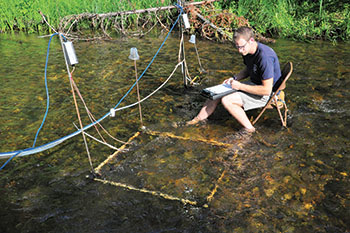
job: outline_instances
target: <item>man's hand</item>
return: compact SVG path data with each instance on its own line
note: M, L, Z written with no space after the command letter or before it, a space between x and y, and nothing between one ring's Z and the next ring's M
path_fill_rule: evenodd
M232 89L239 90L239 88L241 85L241 83L240 82L235 80L235 79L231 77L231 78L225 80L223 83L226 84L230 85Z
M230 84L232 88L232 89L239 90L240 90L241 83L238 81L232 79L230 82Z
M231 83L234 79L232 77L223 81L223 84L226 84L231 85Z

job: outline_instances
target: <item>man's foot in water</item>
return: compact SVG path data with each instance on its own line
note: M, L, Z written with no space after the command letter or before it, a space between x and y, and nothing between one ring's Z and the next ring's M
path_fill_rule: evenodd
M184 121L176 122L172 123L172 126L176 128L186 126L191 126L199 124L204 124L208 121L206 119L204 120L200 120L196 117L191 120L189 121Z
M252 136L255 132L256 131L255 128L247 129L248 128L243 128L236 133L237 138L248 138Z
M191 120L186 122L186 126L196 125L198 124L202 124L206 123L207 120L206 119L202 120L201 120L197 117L196 117Z

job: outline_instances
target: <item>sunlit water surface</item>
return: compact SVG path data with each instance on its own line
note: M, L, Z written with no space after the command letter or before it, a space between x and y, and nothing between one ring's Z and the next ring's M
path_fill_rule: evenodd
M200 74L194 46L186 41L186 55L190 76L200 76L200 86L184 89L180 67L166 85L141 105L144 125L150 130L169 133L183 138L153 135L143 132L102 168L100 178L197 202L196 206L137 191L133 191L88 179L91 169L82 136L77 136L45 152L13 159L0 173L0 220L0 232L300 232L350 232L350 157L349 153L350 101L350 48L348 43L333 44L318 41L307 43L279 40L270 45L277 53L282 64L292 60L295 69L287 84L286 99L289 108L288 129L282 129L276 110L269 110L257 124L257 133L249 140L233 140L230 148L199 141L196 139L224 141L240 129L239 124L220 106L207 124L193 127L172 127L173 123L189 120L198 112L204 100L199 94L201 89L218 83L242 69L242 58L231 45L199 40L197 45L201 61L207 73ZM45 114L46 100L44 73L48 39L22 35L0 35L0 143L1 153L32 147L35 135ZM138 39L116 39L112 41L74 42L78 62L73 77L89 109L97 120L118 103L135 81L134 61L128 59L130 47L137 47L140 55L137 65L138 75L142 73L163 41L165 34ZM79 124L59 40L56 36L51 44L48 68L48 85L50 96L50 109L36 144L42 145L72 133ZM178 61L179 36L174 32L139 83L141 98L147 96L168 78ZM140 129L139 110L136 106L116 113L114 118L109 117L102 121L103 127L118 140L126 141ZM93 167L96 167L115 151L87 137ZM121 103L120 107L133 103L138 99L134 89ZM77 96L83 125L91 123L83 105ZM99 128L99 132L108 143L118 148L123 146ZM101 139L93 126L87 133ZM258 110L248 112L249 117L256 117Z

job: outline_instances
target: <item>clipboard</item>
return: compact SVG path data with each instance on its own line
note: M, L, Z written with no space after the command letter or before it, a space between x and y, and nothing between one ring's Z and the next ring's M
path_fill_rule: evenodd
M201 95L205 97L210 99L215 100L222 97L232 93L236 91L237 90L233 89L232 88L229 84L223 83L225 84L221 84L206 88L201 91Z

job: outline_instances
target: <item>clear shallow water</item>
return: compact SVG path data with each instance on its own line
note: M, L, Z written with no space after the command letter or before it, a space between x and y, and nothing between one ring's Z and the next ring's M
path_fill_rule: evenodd
M133 141L131 145L102 169L102 178L203 203L217 183L218 188L207 208L188 205L151 195L103 184L86 178L90 169L82 137L77 136L48 151L42 153L15 159L2 170L0 179L1 205L1 232L254 232L258 231L307 232L345 232L350 230L349 142L350 108L349 97L350 71L349 44L345 43L335 45L317 41L309 44L278 39L272 46L279 56L281 64L292 60L295 69L287 85L286 97L290 112L290 126L288 130L282 129L276 111L270 109L257 124L258 133L249 141L234 141L232 148L219 147L200 142L155 136L143 133ZM40 39L34 36L16 35L0 35L0 89L2 94L0 101L0 147L2 152L31 147L37 130L45 113L46 97L44 86L44 69L48 39ZM199 110L204 100L198 94L203 87L214 85L242 68L241 56L233 51L232 45L198 41L198 48L203 66L209 73L200 75L203 84L197 88L183 89L180 68L162 90L142 104L143 119L147 128L190 138L200 138L221 141L229 134L235 133L241 127L220 107L205 126L172 128L171 123L192 118ZM108 42L78 42L74 44L79 61L73 77L95 118L100 118L116 104L133 83L135 78L133 62L128 59L130 47L137 47L141 58L137 63L139 74L144 70L165 37L161 36L139 39L119 39ZM52 42L48 70L48 83L50 94L50 110L44 126L38 137L37 145L45 144L75 131L73 123L78 123L59 41L56 37ZM141 97L148 95L166 79L176 65L179 40L175 33L167 42L153 64L140 82ZM116 117L104 120L102 124L114 136L126 142L139 128L138 107L116 113ZM96 167L114 151L88 138L93 165ZM191 44L186 44L186 55L191 76L199 75L195 51ZM133 90L120 106L124 106L138 100ZM89 121L80 101L78 101L84 125ZM122 145L102 133L108 142L118 147ZM98 137L94 128L87 132ZM258 111L250 111L249 116L256 116Z

